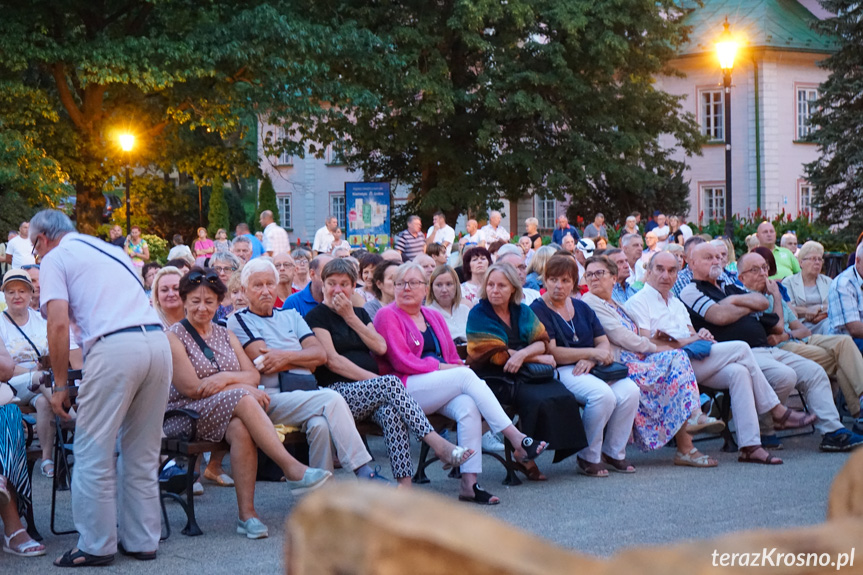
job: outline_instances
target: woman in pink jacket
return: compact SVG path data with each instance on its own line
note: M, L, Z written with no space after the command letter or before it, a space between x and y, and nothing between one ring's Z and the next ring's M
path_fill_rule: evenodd
M395 301L378 312L374 319L375 328L385 339L388 353L378 359L381 374L395 374L401 379L410 393L426 413L438 412L456 421L460 446L481 452L482 418L486 420L493 432L502 432L514 447L516 457L522 461L533 460L547 448L546 442L536 442L516 429L487 385L460 360L443 317L437 312L423 306L428 290L428 284L422 268L414 263L407 263L400 266L395 277ZM477 476L481 471L481 458L475 456L461 466L462 475L459 499L485 505L499 504L499 498L484 490L477 482Z

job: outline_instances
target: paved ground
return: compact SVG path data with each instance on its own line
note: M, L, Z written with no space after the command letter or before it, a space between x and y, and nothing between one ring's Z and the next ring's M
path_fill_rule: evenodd
M504 500L500 506L486 508L476 507L476 511L498 518L568 548L602 556L627 547L675 542L687 539L710 537L736 530L801 526L823 522L830 483L848 456L817 452L819 437L812 435L784 440L783 467L738 464L734 455L719 453L720 441L698 442L698 447L720 459L720 467L706 470L673 467L670 447L648 455L631 450L630 459L639 469L635 475L612 474L608 479L587 478L576 474L574 457L554 466L548 454L540 458L540 466L550 478L546 484L532 483L510 488L500 485L504 475L498 464L486 456L482 484ZM168 505L174 534L161 545L157 563L141 563L119 556L113 565L98 573L146 573L185 574L193 570L211 575L255 573L259 575L282 572L281 557L285 520L296 501L281 484L259 482L256 499L259 514L270 530L270 539L251 542L234 532L236 510L233 489L210 486L197 501L199 522L205 534L191 539L178 533L184 522L178 505ZM50 553L46 557L26 560L0 553L0 573L22 574L51 572L50 561L75 544L75 536L53 536L49 529L50 482L37 476L34 487L37 523ZM432 483L424 487L454 501L457 485L436 465L429 473ZM60 498L59 527L70 526L68 494ZM372 438L372 450L388 473L383 442ZM351 480L345 472L338 472L339 480Z

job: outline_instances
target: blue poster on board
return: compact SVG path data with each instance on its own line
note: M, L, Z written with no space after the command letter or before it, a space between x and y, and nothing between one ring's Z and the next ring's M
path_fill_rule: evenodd
M358 248L371 244L378 248L390 246L390 182L345 182L346 225L346 236L351 248Z

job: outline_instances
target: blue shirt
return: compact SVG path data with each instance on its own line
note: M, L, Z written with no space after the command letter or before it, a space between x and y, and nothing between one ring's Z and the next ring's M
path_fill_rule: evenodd
M623 287L620 283L616 281L612 289L612 299L620 305L622 306L634 295L639 292L633 286L625 282Z
M828 317L832 334L849 334L845 324L856 321L860 321L863 314L863 280L854 266L848 268L837 276L830 286L828 293L828 305L829 313Z
M306 287L302 290L289 296L283 305L281 309L286 310L292 309L298 312L301 316L305 317L307 313L319 305L312 295L311 290L311 282L309 282Z
M250 259L253 259L262 256L265 252L264 246L257 238L257 237L251 234L244 234L244 237L249 238L252 244L252 255Z
M559 314L549 308L543 299L539 298L529 306L546 328L549 338L555 340L557 346L571 348L595 347L594 339L606 334L594 311L586 303L571 297L575 313L572 319L568 321L564 320Z
M562 229L558 227L555 228L552 235L552 242L561 245L563 239L567 234L571 234L575 241L578 242L580 238L577 229L570 225L568 228Z

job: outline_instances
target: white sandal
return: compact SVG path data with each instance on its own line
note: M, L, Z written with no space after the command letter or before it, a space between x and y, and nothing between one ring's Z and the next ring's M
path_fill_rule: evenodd
M448 460L443 461L443 470L448 470L454 467L461 466L477 454L475 451L471 452L466 458L465 456L470 450L467 448L456 446L452 450L449 456Z
M40 470L42 475L47 478L53 478L55 473L53 460L49 459L43 461L40 465ZM49 471L46 471L46 466L49 465L53 468Z
M23 543L14 548L10 546L11 540L22 533L26 533L26 530L22 528L15 532L9 536L4 536L5 543L3 549L4 552L21 557L31 557L42 556L46 554L46 548L42 545L32 539L29 539Z

